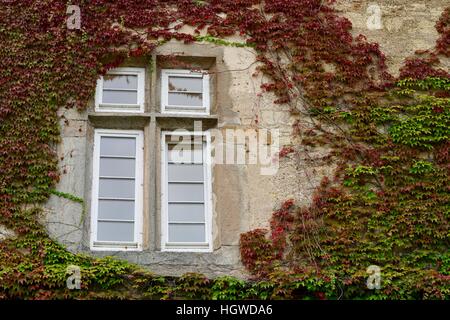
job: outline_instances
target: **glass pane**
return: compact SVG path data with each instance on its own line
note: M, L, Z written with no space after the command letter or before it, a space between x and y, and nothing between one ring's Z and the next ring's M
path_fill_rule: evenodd
M134 242L134 223L120 222L98 222L98 226L97 241L119 241Z
M101 146L100 155L119 156L128 156L135 157L136 143L135 138L115 137L101 137Z
M129 220L134 220L134 201L129 201L107 200L99 200L98 215L99 219L108 219Z
M198 77L193 77L191 78L187 77L183 77L169 76L169 91L181 91L198 92L202 92L203 90L203 79Z
M168 208L169 214L169 222L205 222L204 205L202 204L169 204Z
M104 89L103 92L103 96L102 103L107 104L137 104L137 91L113 91Z
M135 159L128 159L106 158L100 158L100 176L124 177L135 177Z
M168 194L169 202L174 201L204 201L204 191L203 184L177 184L169 183L168 190Z
M99 187L99 197L122 198L134 198L135 190L135 180L109 179L100 178Z
M205 224L169 224L169 242L206 242L205 235Z
M138 80L138 76L136 75L106 75L102 78L104 79L103 86L104 89L132 89L137 90L138 85L137 84Z
M175 143L173 144L171 143L167 145L169 150L168 155L168 161L178 163L193 163L198 164L203 162L203 153L202 146L198 145L182 143Z
M187 164L168 164L168 178L169 182L172 181L176 181L203 182L203 165L193 164L195 165Z
M202 94L194 93L169 93L168 96L168 102L169 106L176 106L197 107L202 107L203 103Z

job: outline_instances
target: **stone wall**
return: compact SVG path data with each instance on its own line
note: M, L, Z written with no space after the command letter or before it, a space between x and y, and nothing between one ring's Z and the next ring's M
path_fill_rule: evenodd
M110 255L117 256L145 266L157 273L168 275L179 275L186 272L201 272L211 276L222 274L246 276L239 261L239 235L254 228L267 227L272 213L284 200L292 198L301 204L307 205L315 188L323 176L332 174L332 167L308 161L308 155L300 155L299 159L289 156L281 160L279 169L275 175L262 175L258 165L216 165L213 169L213 227L214 253L180 253L162 252L158 250L158 234L159 210L157 204L147 211L144 252L99 252L91 253L99 256ZM246 129L255 128L278 129L280 133L280 146L295 144L291 136L292 125L297 119L291 116L287 108L273 103L274 97L269 94L259 95L262 78L252 76L256 68L254 51L248 48L221 47L209 44L189 45L173 42L159 49L155 55L176 52L181 55L212 57L216 58L215 77L216 84L214 116L209 121L209 127ZM92 115L93 101L86 112L64 108L60 109L62 141L57 147L62 177L56 189L85 199L85 208L81 205L60 197L52 196L46 206L46 214L43 218L51 236L73 251L89 253L89 227L93 128L105 125L112 127L127 125ZM387 56L390 71L396 75L403 59L418 49L432 48L438 35L433 26L448 3L443 0L415 1L388 0L375 2L362 0L337 1L337 8L353 22L355 34L364 33L369 40L379 42ZM157 105L152 105L147 116L140 120L146 133L158 133L165 122L156 117ZM382 28L378 30L369 30L366 23L372 14L366 10L372 4L377 4L381 9ZM146 192L147 203L158 203L159 195L157 187L149 187ZM149 180L157 183L158 170L147 172ZM147 161L158 161L149 150ZM321 156L326 151L318 150L313 156ZM156 94L157 90L149 87L148 91ZM155 143L148 148L157 148Z
M405 57L412 56L416 50L424 50L433 48L438 37L435 25L445 8L449 5L448 1L436 0L338 0L336 7L339 11L341 15L346 17L352 22L354 35L362 34L366 36L369 41L379 43L382 51L386 53L389 70L392 74L397 75L400 68ZM381 20L381 27L374 24L374 16L378 14L377 6L380 10ZM448 59L443 61L448 68L450 65Z

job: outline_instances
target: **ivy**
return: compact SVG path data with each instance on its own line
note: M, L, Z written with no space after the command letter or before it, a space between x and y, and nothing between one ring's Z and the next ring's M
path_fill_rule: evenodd
M235 47L239 48L250 47L255 47L255 45L251 43L236 42L232 42L208 35L209 36L199 36L195 37L195 41L200 42L204 42L211 43L222 46Z
M49 191L51 192L49 193L56 195L56 196L64 198L75 202L84 205L84 200L81 198L68 193L63 192L53 189Z
M287 50L294 59L290 65L264 58L263 72L271 75L273 81L262 88L279 96L278 102L288 104L303 115L322 122L313 128L301 128L298 123L295 132L302 133L302 142L306 147L325 146L332 149L331 155L339 165L332 180L325 178L315 192L311 206L293 209L291 226L282 235L283 241L292 243L278 259L273 256L273 245L267 235L268 230L254 230L241 236L241 256L247 268L257 276L272 280L277 268L285 271L303 272L315 286L323 279L333 279L333 286L324 289L323 296L374 299L444 299L449 297L448 276L442 273L440 258L448 252L449 238L448 154L450 125L449 118L450 76L446 70L439 68L439 55L448 53L444 44L449 35L448 22L450 8L444 12L437 26L441 36L435 49L417 57L408 58L405 62L399 78L395 79L386 72L383 55L376 44L367 44L362 37L356 54L350 41L344 45L346 49L341 51L342 39L353 39L346 29L329 23L313 26L324 33L310 36L308 30L303 29L297 34L290 34L292 41L285 45L278 43L267 48L279 59ZM365 287L366 269L370 264L382 267L382 290L372 292ZM325 71L322 64L334 65L334 72ZM365 73L369 64L377 77ZM320 48L319 43L327 43L328 49ZM309 268L319 271L315 278ZM363 65L352 65L356 58ZM333 128L332 132L325 130L323 125ZM308 286L309 292L316 289L312 286Z
M410 173L415 174L419 174L433 173L435 170L432 163L428 161L415 161L412 166L410 170Z
M80 225L81 225L86 215L86 206L84 201L85 200L72 194L59 191L55 190L56 189L51 189L49 192L59 197L67 199L77 203L81 204L82 208L81 218L80 221Z
M331 1L313 0L256 1L252 0L166 1L159 0L79 1L82 11L82 30L69 30L66 26L66 1L21 0L0 3L0 184L0 223L14 231L18 237L0 242L0 298L49 299L53 298L242 299L324 299L355 298L378 299L448 299L450 295L448 264L450 202L448 192L450 74L441 68L440 57L449 57L450 8L446 8L436 25L439 37L434 48L406 59L397 79L388 73L385 56L377 44L368 42L364 36L352 37L350 21L339 16ZM333 177L323 179L315 191L310 206L299 207L289 200L273 213L269 230L254 230L241 235L240 248L242 262L254 276L249 282L229 277L212 279L194 273L175 278L154 275L133 265L110 258L98 259L70 252L49 238L44 226L39 223L43 211L39 206L52 194L83 204L83 199L54 189L60 175L54 146L61 141L57 108L64 106L85 109L94 92L97 78L132 57L148 57L159 46L173 39L187 43L200 42L256 50L259 73L267 80L260 88L277 96L275 103L288 105L294 116L309 118L315 126L303 128L299 120L294 130L303 145L285 148L280 154L301 154L295 148L327 147L337 168ZM366 268L374 263L382 268L383 285L380 291L370 291L365 287ZM82 290L69 291L65 286L68 265L78 265L82 271ZM181 32L183 26L195 27L195 35ZM226 40L240 34L246 42Z
M390 134L394 142L412 147L416 147L428 149L432 149L435 144L449 140L450 136L450 98L438 98L431 96L420 96L418 99L418 104L409 105L404 109L405 114L397 120L395 124L390 127Z

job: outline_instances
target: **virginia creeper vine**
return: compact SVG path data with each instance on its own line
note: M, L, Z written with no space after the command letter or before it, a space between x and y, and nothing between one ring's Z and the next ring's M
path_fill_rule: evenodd
M13 0L0 3L0 224L14 230L18 237L0 243L0 297L50 298L75 296L88 298L117 296L171 298L180 296L206 298L217 297L240 298L302 297L310 293L317 298L449 298L449 161L450 74L439 66L440 57L450 57L450 8L446 9L435 27L440 35L434 49L420 52L406 60L397 79L387 72L384 55L377 44L368 42L364 36L351 36L351 22L335 13L332 0L218 0L202 1L122 0L113 2L104 0ZM300 118L293 131L301 141L295 151L306 153L317 147L326 147L331 150L327 160L338 165L334 177L324 178L316 191L310 207L298 208L289 200L273 216L269 239L263 229L241 235L242 261L258 279L255 283L244 283L228 278L211 281L198 274L176 279L158 277L138 270L127 264L108 259L97 259L71 254L48 238L45 228L37 221L43 210L38 205L45 202L59 177L54 145L60 141L57 111L62 106L85 109L94 92L96 78L130 58L149 56L156 47L171 39L191 43L199 40L224 45L254 47L260 71L268 80L261 88L278 96L275 103L289 105L293 115ZM82 265L85 276L85 290L77 293L69 292L64 288L65 268L70 263ZM384 279L383 290L370 293L364 286L365 268L372 264L381 265ZM82 7L82 26L79 31L66 28L66 8L69 3ZM226 38L235 34L243 36L245 43L229 42ZM185 24L197 29L194 35L181 32ZM295 152L284 149L283 156ZM121 286L126 289L110 291Z

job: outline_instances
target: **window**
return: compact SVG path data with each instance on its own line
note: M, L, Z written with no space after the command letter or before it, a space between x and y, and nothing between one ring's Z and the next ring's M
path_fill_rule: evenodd
M112 70L98 80L96 94L96 111L113 112L144 112L144 99L145 77L145 68L118 68L113 70Z
M93 180L92 199L91 248L105 250L111 249L138 250L142 248L143 187L143 131L99 130L95 130Z
M209 75L199 72L193 72L189 70L182 70L162 69L162 82L161 86L162 90L161 101L161 110L165 113L194 113L209 114L210 110L209 83Z
M154 117L153 104L145 89L146 69L142 67L120 67L112 70L98 80L95 101L95 113L89 115L93 125L97 127L94 135L91 214L90 248L96 251L143 251L143 239L149 239L149 244L158 228L153 222L157 220L162 228L156 238L161 239L161 251L212 252L211 176L210 161L210 137L208 132L163 132L160 158L157 163L149 161L154 157L144 158L144 148L157 148L154 144L144 145L144 130L149 141L157 141L156 131L146 130ZM160 69L162 74L160 86L162 91L161 102L161 113L166 113L156 125L164 128L166 119L173 124L172 117L177 118L182 127L191 127L192 115L210 115L210 77L203 71ZM144 182L146 194L153 195L160 188L161 207L155 203L144 207ZM144 175L144 167L147 172L158 172L161 167L161 185L152 184L153 175ZM117 125L122 126L121 130L100 129ZM145 114L145 105L150 106L149 113ZM146 154L155 154L154 150L147 149ZM110 112L107 117L96 112ZM138 117L126 113L143 113ZM149 237L144 236L144 230L149 232Z
M210 138L208 133L198 134L188 133L184 134L163 132L162 139L162 219L161 235L163 251L212 251L211 237L211 189L210 166Z

